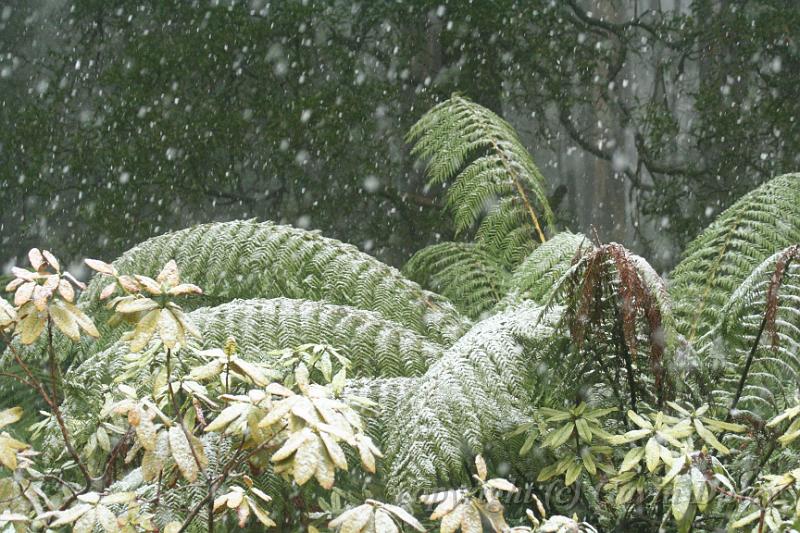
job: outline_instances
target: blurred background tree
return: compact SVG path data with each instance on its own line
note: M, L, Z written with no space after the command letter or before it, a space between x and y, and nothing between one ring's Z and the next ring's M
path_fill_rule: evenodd
M664 269L676 262L675 253L725 206L768 177L798 169L800 101L799 4L793 0L487 0L472 1L234 0L5 0L0 11L0 267L9 264L31 246L69 241L63 257L111 257L148 236L201 222L254 217L319 229L397 265L421 246L453 236L435 191L428 190L403 138L409 126L438 101L457 91L503 115L518 129L549 182L561 225L584 232L594 222L602 239L623 241Z

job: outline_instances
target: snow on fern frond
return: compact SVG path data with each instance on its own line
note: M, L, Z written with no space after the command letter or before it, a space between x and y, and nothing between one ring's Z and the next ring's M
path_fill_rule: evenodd
M423 290L415 283L403 277L398 270L386 265L348 244L322 237L318 233L271 223L259 223L251 220L206 224L152 238L128 251L112 264L119 272L153 275L167 260L174 259L179 266L184 280L202 287L205 295L195 300L194 306L213 305L238 298L265 298L286 297L329 302L377 312L436 342L450 344L468 329L469 321L460 315L450 303L443 298ZM96 300L104 283L96 276L80 301L95 314L102 314L102 305ZM115 341L121 332L105 329L97 350ZM428 320L428 314L436 314L436 320Z
M526 349L526 342L518 338L517 332L521 324L540 323L541 337L532 343L544 345L544 339L552 333L552 325L537 316L543 309L535 307L530 313L518 309L486 319L475 326L434 364L425 375L405 384L393 383L384 386L394 394L402 394L391 411L381 410L380 420L384 430L385 473L390 490L396 494L408 489L432 488L443 480L455 482L465 481L469 474L463 470L464 458L483 451L484 446L492 446L491 454L498 460L510 460L514 452L502 446L500 436L520 422L536 391L529 388L536 361ZM369 393L376 390L363 385L361 391Z
M500 305L501 309L527 299L540 303L545 302L556 283L559 279L573 263L574 259L584 250L592 248L592 244L588 241L584 235L567 232L563 232L554 236L531 253L514 269L510 280L508 293Z

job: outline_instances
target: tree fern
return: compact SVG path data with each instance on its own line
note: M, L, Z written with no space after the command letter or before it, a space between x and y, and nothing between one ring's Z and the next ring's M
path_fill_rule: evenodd
M409 131L408 140L415 142L413 154L428 160L427 170L431 185L452 182L446 193L446 204L453 213L456 232L462 234L481 220L477 233L477 242L481 244L494 256L500 258L508 265L515 264L531 251L537 243L545 241L544 227L552 223L553 215L547 199L544 179L512 127L495 113L460 96L454 95L427 112Z
M679 331L692 340L703 336L723 318L720 312L732 293L757 266L777 251L800 241L800 174L788 174L773 179L743 197L724 212L698 237L687 248L684 258L673 271L670 291L676 303L676 313Z
M182 275L185 280L203 287L205 297L195 305L212 305L238 298L263 298L284 297L323 301L374 311L438 342L451 343L467 329L469 324L445 299L423 290L416 284L406 279L396 270L359 251L353 246L323 237L316 233L290 227L251 221L238 221L203 225L153 238L130 250L113 264L122 273L139 273L152 276L168 259L175 259L182 269ZM96 299L104 283L98 277L91 282L80 301L96 314L102 309ZM106 331L102 339L106 342L115 338Z
M772 255L759 265L732 294L720 312L723 320L700 341L701 354L714 400L725 409L736 409L737 415L763 422L794 402L794 396L800 385L800 245L794 245Z
M505 294L509 273L500 262L480 246L472 243L446 242L424 248L412 256L403 268L403 273L410 279L417 282L422 286L447 298L463 313L473 319L478 318L491 309Z
M528 256L514 270L510 280L508 293L500 306L512 305L526 299L541 303L545 301L557 282L580 255L581 251L592 247L591 243L581 234L575 234L568 232L563 232L554 236L549 240L541 245Z

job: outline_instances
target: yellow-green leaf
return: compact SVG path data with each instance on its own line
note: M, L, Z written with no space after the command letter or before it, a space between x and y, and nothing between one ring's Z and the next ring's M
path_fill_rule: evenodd
M134 353L142 350L149 342L158 324L161 312L161 310L157 308L152 310L142 317L133 333L133 336L130 343L130 348Z
M0 411L0 428L4 427L15 422L19 421L23 414L23 408L19 406L14 407L10 408Z
M627 414L629 419L642 429L653 430L653 425L648 421L636 413L632 410L629 410Z
M622 473L632 469L641 461L645 454L645 449L642 447L638 447L632 449L627 452L620 467L620 473Z
M692 489L690 475L683 474L676 477L673 484L673 490L671 504L672 513L676 521L681 522L685 516L688 510L692 495Z
M658 468L660 461L660 445L655 437L651 437L647 442L645 446L645 453L646 463L648 471L652 473Z
M714 435L711 431L706 428L699 419L694 419L694 426L699 436L708 444L713 447L723 455L727 455L730 451L727 447L722 444Z
M20 324L19 328L21 332L21 342L26 345L32 344L41 334L44 329L45 323L45 319L39 315L36 311L32 310L27 314Z
M80 331L77 322L72 314L56 300L50 305L49 312L50 316L57 328L67 337L74 341L78 341L80 337Z

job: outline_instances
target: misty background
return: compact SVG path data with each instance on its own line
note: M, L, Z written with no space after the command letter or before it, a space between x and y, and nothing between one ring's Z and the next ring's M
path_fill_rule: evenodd
M414 160L404 139L410 125L435 104L456 91L497 112L515 126L548 181L560 227L623 243L664 271L678 260L678 251L732 201L770 177L799 169L800 54L798 48L800 4L793 0L577 0L371 1L3 0L0 15L0 272L9 269L32 245L46 247L74 263L87 256L109 259L150 236L204 222L251 217L319 230L398 266L424 245L454 237L439 191L425 187L424 167Z

